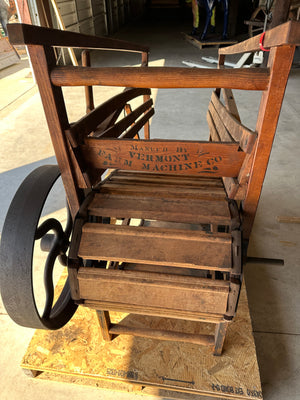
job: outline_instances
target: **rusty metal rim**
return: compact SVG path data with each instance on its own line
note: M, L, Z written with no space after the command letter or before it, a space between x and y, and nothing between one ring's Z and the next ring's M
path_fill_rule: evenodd
M54 305L44 316L40 316L35 301L33 289L33 273L32 266L34 245L38 224L45 201L51 189L61 174L57 165L45 165L36 169L25 178L15 195L9 208L5 221L2 234L0 252L0 286L3 303L10 317L18 324L27 327L38 329L58 329L67 323L76 311L77 306L71 298L70 286L68 279L59 297ZM50 267L51 279L52 283L52 271ZM47 291L45 296L50 297ZM58 251L54 256L60 255Z

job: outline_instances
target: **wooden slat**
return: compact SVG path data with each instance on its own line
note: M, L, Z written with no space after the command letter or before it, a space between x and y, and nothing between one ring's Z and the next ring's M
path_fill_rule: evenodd
M215 188L213 187L223 188L222 182L220 178L211 178L213 179L205 178L191 177L182 175L178 176L167 175L161 176L160 174L140 173L133 172L129 171L128 174L120 173L120 169L117 173L112 175L109 179L110 182L128 184L141 184L158 185L163 184L170 185L174 185L182 187L206 187Z
M221 102L215 92L212 93L211 101L218 115L218 119L222 122L224 126L233 138L236 141L240 143L240 147L246 152L250 153L252 149L255 142L257 136L255 132L253 132L244 126L237 120L233 116L225 107Z
M161 198L151 196L138 198L135 196L127 196L115 194L105 194L97 193L89 206L89 210L92 215L121 218L131 218L150 219L175 222L207 224L213 223L227 226L230 222L230 214L226 200L222 201L211 201L187 199Z
M185 276L162 273L144 271L122 270L85 267L80 267L78 273L78 279L94 281L99 280L109 282L113 284L121 281L125 284L131 284L137 286L141 286L145 285L149 286L165 288L180 288L192 291L217 292L228 293L230 285L229 281L211 279L193 276Z
M168 274L186 276L192 276L196 277L205 278L207 277L207 272L202 270L193 269L176 267L164 266L149 264L126 263L122 263L122 270L135 271L143 271Z
M196 334L180 332L163 330L135 327L131 326L127 326L123 324L116 324L111 327L109 333L119 335L121 334L130 335L162 340L170 340L178 342L191 343L199 345L212 346L214 345L214 336L212 335Z
M101 193L114 194L121 194L131 195L140 198L141 196L146 197L159 198L160 200L163 196L164 198L185 199L196 199L225 200L226 194L223 188L219 187L212 188L206 187L202 187L197 188L189 187L186 188L178 186L172 185L166 185L152 186L145 184L122 185L119 183L117 184L113 182L107 181L101 187Z
M212 102L210 102L208 109L209 114L213 121L219 137L221 142L236 142L231 135L227 129L224 124L224 122L220 117L214 106Z
M127 132L124 132L120 138L121 139L129 139L134 138L149 120L154 114L154 108L151 108L150 110L145 113L144 113L143 117L138 120Z
M199 268L215 270L227 270L231 268L231 235L223 233L208 234L198 231L190 231L186 230L145 227L121 226L88 223L83 226L81 241L79 249L79 256L85 259L105 260L125 262L151 263L161 265L179 266L193 268Z
M136 121L136 119L153 105L153 100L151 99L144 103L136 109L128 114L127 116L113 126L104 131L99 137L103 138L103 137L107 138L112 137L118 137L130 126Z
M176 173L180 175L191 175L220 177L227 176L236 177L238 174L245 156L243 152L238 151L238 144L230 143L219 143L188 141L156 140L147 141L143 140L136 141L120 139L103 139L87 138L85 141L86 144L81 146L83 157L88 165L93 169L119 168L129 170L137 170L164 173Z
M238 68L229 70L225 69L206 69L171 67L110 67L94 68L63 66L53 68L50 75L52 83L56 86L92 86L96 85L129 87L140 88L211 88L218 87L248 90L266 90L269 80L269 71L267 68L249 69Z
M266 31L264 39L264 47L268 48L276 46L289 45L293 45L295 46L300 45L300 25L299 21L289 21L284 24L267 31ZM242 42L232 46L221 48L219 50L219 54L223 55L230 54L235 54L247 52L252 52L260 50L259 43L260 38L261 34Z
M166 183L170 185L175 183L177 186L179 182L181 186L208 186L223 187L221 178L207 177L199 177L186 175L182 176L179 176L175 174L167 174L159 173L161 174L138 171L134 171L118 170L110 176L110 181L115 179L119 180L123 179L130 180L141 180L144 182Z
M207 122L209 127L210 135L210 141L214 141L216 142L221 141L220 137L217 130L213 119L209 111L208 111L206 116L207 118Z
M241 121L234 97L231 89L222 89L222 92L226 107L228 110L239 123Z
M228 198L237 200L241 200L244 198L238 199L236 197L236 195L239 187L239 183L237 179L236 178L224 177L223 180L224 185Z
M134 307L135 305L139 307L151 305L151 307L159 309L163 308L169 310L178 310L190 312L196 312L221 314L226 312L229 289L229 282L185 276L180 276L146 272L114 270L110 269L80 268L78 275L78 279L81 298L85 300L97 300L118 303L126 303Z
M86 113L88 113L92 111L95 108L94 103L93 88L90 86L86 86L85 89L86 109ZM83 52L82 50L81 56L82 66L89 67L91 66L90 53L90 51L88 50L84 50Z
M179 319L193 321L202 321L212 323L217 323L224 320L224 314L208 313L202 313L198 311L194 312L183 311L174 309L173 310L169 310L165 308L159 308L151 307L151 305L142 306L136 305L133 306L127 303L119 303L102 301L88 300L84 300L84 302L80 304L89 308L107 310L126 313L132 313L136 314L153 316Z
M99 49L123 50L133 52L149 52L149 48L147 47L124 41L115 39L86 35L68 31L64 31L42 27L25 24L9 24L8 29L10 42L13 44L40 45L63 47Z
M89 134L97 129L97 127L118 110L122 109L128 101L132 100L136 97L147 94L150 95L151 91L148 89L130 89L125 90L121 93L114 96L93 110L88 114L83 117L71 126L67 132L69 137L71 140L73 145L75 146L82 142L83 138Z

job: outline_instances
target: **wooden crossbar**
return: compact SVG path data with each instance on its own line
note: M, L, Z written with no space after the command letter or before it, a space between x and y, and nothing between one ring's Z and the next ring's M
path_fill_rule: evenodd
M51 81L56 86L88 86L99 85L144 88L213 88L218 87L247 90L263 90L267 89L269 80L269 69L265 68L253 69L235 69L231 70L221 69L217 70L211 69L197 69L174 67L112 67L94 68L63 66L54 68L51 72Z
M146 328L140 328L126 325L122 324L112 324L109 330L109 333L119 335L124 334L162 340L172 340L178 342L192 343L199 345L212 346L214 345L215 339L213 335L196 334L180 332L163 330Z

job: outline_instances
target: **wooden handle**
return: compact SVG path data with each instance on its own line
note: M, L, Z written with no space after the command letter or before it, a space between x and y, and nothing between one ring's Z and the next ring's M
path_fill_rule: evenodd
M269 48L277 46L288 45L293 45L295 46L300 45L300 21L289 21L285 23L270 30L266 31L264 39L264 47ZM252 52L260 50L259 42L261 34L242 42L235 45L230 46L219 49L219 55L233 54L237 54L247 52Z
M195 69L171 67L114 67L110 68L56 67L51 71L51 81L56 86L91 86L95 85L114 86L141 88L211 88L218 87L249 90L266 90L269 80L269 70L265 68L253 69L234 69L230 70L222 69L218 70L208 69Z

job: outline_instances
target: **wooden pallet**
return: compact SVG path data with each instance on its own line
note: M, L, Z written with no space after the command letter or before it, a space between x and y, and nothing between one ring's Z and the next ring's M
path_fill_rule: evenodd
M228 46L237 43L237 41L216 39L212 40L211 39L203 41L201 41L192 36L182 32L183 35L186 41L187 41L194 46L200 49L201 49L205 46L213 46L217 47L224 46Z
M104 342L101 336L96 313L88 308L80 307L70 322L63 328L57 331L36 331L23 358L21 367L38 379L56 380L67 383L75 383L113 390L135 391L136 393L157 395L183 399L200 399L203 395L220 398L251 399L262 398L260 379L245 287L243 287L238 311L235 321L229 326L222 357L214 357L208 347L193 344L149 339L124 335L119 336L111 342ZM111 313L116 323L123 318L130 319L131 325L142 328L150 323L152 327L177 330L184 329L197 333L201 331L210 335L213 325L194 322L179 321L142 316ZM62 279L58 285L62 285Z

